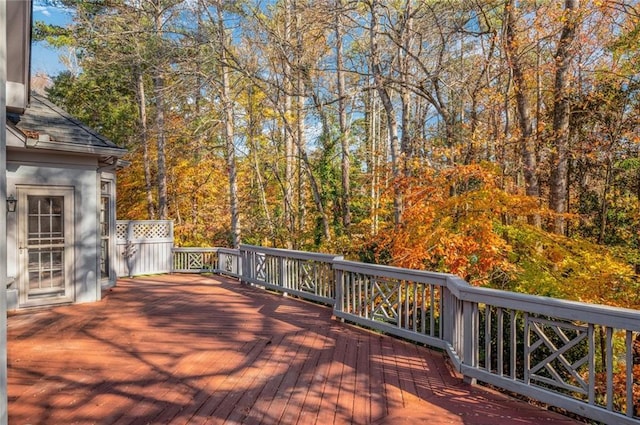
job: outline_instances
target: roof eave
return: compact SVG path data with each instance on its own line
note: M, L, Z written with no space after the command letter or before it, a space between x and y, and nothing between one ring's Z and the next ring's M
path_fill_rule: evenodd
M127 150L122 148L100 147L85 145L80 145L68 143L64 143L57 141L44 141L31 138L27 138L26 143L27 148L34 149L39 149L63 152L84 154L88 154L98 156L105 156L121 158L127 153Z

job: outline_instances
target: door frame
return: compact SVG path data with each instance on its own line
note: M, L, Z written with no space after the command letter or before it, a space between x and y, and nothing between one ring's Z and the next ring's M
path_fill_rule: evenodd
M75 298L75 192L74 187L64 186L16 185L17 201L17 231L18 269L19 307L42 306L73 302ZM64 221L64 253L63 257L64 281L64 295L29 299L29 279L27 242L28 236L28 196L48 196L63 197L64 201L63 207Z

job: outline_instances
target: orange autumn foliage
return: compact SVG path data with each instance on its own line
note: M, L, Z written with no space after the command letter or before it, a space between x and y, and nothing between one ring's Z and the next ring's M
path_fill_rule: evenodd
M508 261L509 246L505 240L495 229L495 224L500 223L508 215L512 217L537 213L537 201L529 197L511 194L500 188L498 175L490 166L474 164L442 170L427 169L399 181L403 191L402 224L382 230L375 242L377 256L380 261L386 255L393 265L406 268L441 271L458 275L475 285L485 285L515 271L514 265Z

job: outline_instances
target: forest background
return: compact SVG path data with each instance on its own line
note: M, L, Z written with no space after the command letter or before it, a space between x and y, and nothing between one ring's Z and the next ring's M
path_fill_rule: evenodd
M587 0L269 0L49 0L73 10L73 23L63 27L36 21L33 39L71 50L69 70L54 77L47 93L50 99L128 150L131 165L118 173L118 217L122 219L174 219L177 244L184 246L236 246L240 243L339 253L351 259L459 274L470 283L535 294L640 309L640 6L637 1Z

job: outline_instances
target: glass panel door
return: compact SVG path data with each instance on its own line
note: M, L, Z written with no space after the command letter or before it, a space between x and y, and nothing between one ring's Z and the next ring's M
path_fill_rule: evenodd
M27 247L28 253L29 295L30 299L41 297L56 296L64 295L65 290L64 267L64 196L28 196L28 226Z
M72 301L73 295L71 284L71 270L73 251L72 206L73 191L69 189L50 189L45 192L41 189L25 190L19 200L20 216L25 218L21 227L21 235L20 248L22 261L21 286L21 305L40 305Z

